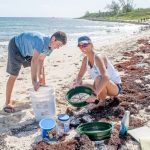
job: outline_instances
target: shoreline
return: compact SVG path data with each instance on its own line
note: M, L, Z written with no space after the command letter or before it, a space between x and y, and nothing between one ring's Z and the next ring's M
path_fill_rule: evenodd
M150 20L147 22L138 22L138 20L133 21L135 20L109 20L105 19L91 18L85 18L87 17L83 18L85 17L81 18L83 17L77 19L83 19L87 20L96 21L108 22L112 22L125 23L133 24L140 25L149 25L150 27Z
M78 20L87 20L91 21L87 26L85 25L86 30L82 28L82 21L81 22L79 25L77 24L75 24L78 30L79 28L80 30L75 31L68 33L68 37L70 37L72 44L75 40L76 41L77 36L81 34L88 34L95 37L100 37L99 34L100 36L99 30L105 33L102 34L103 37L103 34L105 38L105 34L109 34L107 35L112 36L115 31L117 36L118 36L122 34L122 32L125 32L125 34L134 33L138 32L140 30L145 30L149 28L150 28L150 23L149 26L141 24L134 24L133 22L134 26L130 25L131 23L129 22L122 22L115 20L117 21L110 21L103 19L105 20L96 20L94 21L105 22L112 22L119 23L114 26L112 23L112 26L107 23L106 23L105 27L101 26L101 22L100 24L97 24L93 23L92 25L93 20L91 20L84 18L79 19ZM6 46L8 43L11 37L13 36L16 34L12 34L12 36L8 36L9 32L5 35L5 34L0 37L0 46ZM22 32L23 31L16 30L16 33ZM120 23L126 24L122 26L124 27L120 26L120 25ZM42 30L40 31L43 33L46 31ZM94 30L91 30L92 28L93 25ZM128 32L128 26L130 30ZM74 18L70 20L74 21L72 20L76 18ZM116 25L116 29L114 28ZM131 29L130 26L132 26ZM76 23L76 21L74 22ZM107 29L108 27L108 31ZM86 31L87 29L87 33ZM111 34L112 31L112 35ZM84 21L83 22L84 24ZM85 23L86 25L86 22ZM11 35L11 32L10 33Z

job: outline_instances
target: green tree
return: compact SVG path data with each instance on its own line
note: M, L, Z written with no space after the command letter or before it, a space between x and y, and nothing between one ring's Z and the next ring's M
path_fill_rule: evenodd
M133 1L135 0L119 0L120 4L121 4L122 12L127 13L127 12L131 12L134 8L134 7Z
M88 12L87 10L84 16L86 17L89 16L90 12L89 14L89 10Z
M107 11L114 13L112 14L117 14L119 12L120 8L119 4L114 1L112 1L111 4L109 4L105 7L109 10Z

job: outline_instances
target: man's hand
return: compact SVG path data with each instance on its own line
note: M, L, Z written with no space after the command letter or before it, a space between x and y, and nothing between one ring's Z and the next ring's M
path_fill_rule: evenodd
M89 96L91 97L87 98L86 102L90 103L94 103L95 101L96 99L97 101L97 97L95 96Z
M39 81L40 86L44 86L45 84L45 78L42 74L41 76L40 74Z
M37 91L39 89L40 85L40 83L38 82L34 82L33 85L35 91Z

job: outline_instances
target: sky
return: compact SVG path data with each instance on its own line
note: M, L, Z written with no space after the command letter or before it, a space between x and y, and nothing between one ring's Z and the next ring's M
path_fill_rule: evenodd
M87 11L92 12L98 12L99 10L104 11L106 10L106 5L111 3L113 1L111 0L0 0L0 17L67 17L71 18L80 17L84 15ZM134 4L136 8L150 8L150 0L134 0ZM113 0L117 2L119 1L117 0Z

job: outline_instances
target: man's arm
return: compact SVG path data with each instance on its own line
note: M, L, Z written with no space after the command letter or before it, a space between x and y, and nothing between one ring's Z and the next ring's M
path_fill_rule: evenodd
M39 88L40 84L38 80L38 74L42 72L41 70L43 69L43 62L46 56L41 55L43 56L41 56L39 52L36 50L34 50L33 53L33 55L31 63L31 75L32 83L34 87L35 91L36 90Z
M44 55L39 55L38 64L38 74L39 82L41 86L44 85L45 85L45 76L44 65L44 61L46 56Z

